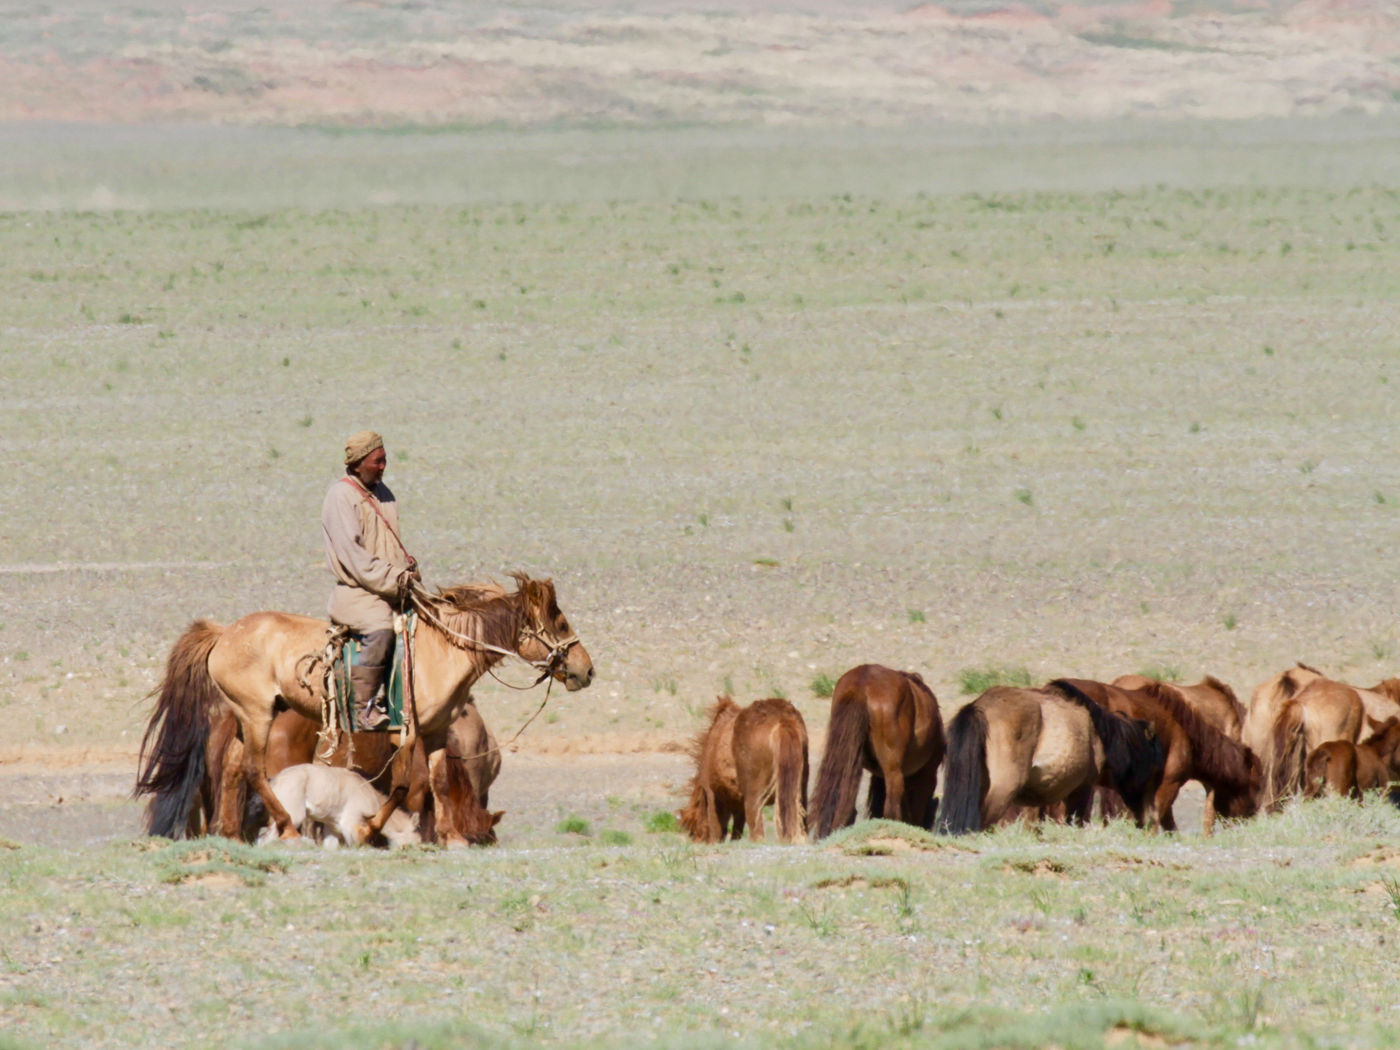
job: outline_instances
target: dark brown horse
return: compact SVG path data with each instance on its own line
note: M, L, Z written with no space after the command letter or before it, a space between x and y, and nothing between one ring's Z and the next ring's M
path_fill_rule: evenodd
M213 725L227 704L237 717L245 750L243 762L247 776L285 839L299 835L268 783L265 758L271 724L279 709L290 708L317 722L321 717L321 689L307 662L324 649L330 626L324 621L282 613L255 613L225 627L199 620L173 645L154 711L143 739L136 793L152 795L151 833L175 837L186 830L204 777L206 745ZM415 594L421 624L414 638L409 733L421 736L428 754L443 748L447 729L470 701L471 684L507 655L517 655L571 690L583 689L593 680L593 663L558 606L553 582L515 574L516 592L491 584L451 588L437 595ZM376 829L409 790L408 764L418 761L417 747L401 749L389 801L371 826Z
M1183 785L1190 780L1200 781L1215 804L1210 808L1230 817L1247 817L1256 811L1263 780L1261 767L1254 755L1199 716L1174 686L1144 678L1140 688L1130 689L1087 680L1061 680L1053 684L1067 690L1076 690L1109 711L1147 723L1164 750L1164 762L1160 776L1146 799L1151 812L1135 810L1140 827L1149 816L1152 824L1168 832L1177 830L1172 807ZM1203 830L1209 835L1209 824Z
M813 793L813 837L818 840L855 821L857 797L863 772L871 772L866 813L929 828L935 816L934 794L945 747L943 724L936 696L917 673L896 670L868 663L849 670L838 680L833 691L825 749Z
M1131 785L1161 760L1160 746L1141 723L1109 712L1073 688L1026 689L996 685L962 708L950 724L944 795L940 811L940 830L950 834L963 834L995 825L1011 805L1039 808L1065 802L1067 819L1076 824L1087 821L1095 786L1106 768L1114 786Z

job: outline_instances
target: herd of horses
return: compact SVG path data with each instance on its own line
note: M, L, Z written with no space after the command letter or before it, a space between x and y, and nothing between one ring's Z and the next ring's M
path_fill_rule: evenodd
M1400 777L1400 678L1363 688L1336 681L1301 663L1258 686L1246 710L1230 687L1213 676L1185 686L1129 674L1108 682L1062 678L1037 689L996 685L959 709L945 731L936 697L918 674L869 664L847 671L834 686L824 755L817 772L808 821L781 815L806 812L808 775L807 734L799 712L785 700L767 699L741 709L727 696L718 699L709 724L691 748L697 766L680 822L696 841L709 842L740 837L747 822L752 838L762 838L761 806L776 800L780 840L820 839L855 821L861 779L868 772L867 814L956 835L987 829L1010 820L1053 818L1082 825L1090 819L1096 797L1104 820L1129 812L1139 827L1175 831L1174 804L1185 782L1198 781L1206 791L1202 830L1209 835L1217 815L1237 819L1277 809L1290 797L1331 792L1358 799ZM941 766L945 781L941 799L934 798Z
M1217 814L1236 819L1277 808L1291 796L1333 792L1357 798L1400 777L1400 678L1357 688L1300 663L1258 686L1246 710L1229 686L1212 676L1188 687L1129 674L1108 682L1059 678L1038 689L996 685L959 709L945 729L937 698L918 674L865 663L845 673L834 685L824 751L808 807L808 734L800 712L784 698L766 698L744 707L720 696L691 750L696 766L680 823L697 842L764 837L763 809L772 803L780 841L818 840L855 821L862 778L868 773L867 814L952 834L974 832L1017 818L1087 822L1097 797L1104 819L1128 812L1141 827L1175 831L1173 805L1187 780L1205 787L1204 831L1209 833ZM385 822L401 810L410 815L418 840L450 846L493 843L500 813L487 810L490 787L500 767L499 750L472 699L471 686L507 656L517 656L572 691L591 684L593 663L558 606L553 582L515 573L516 590L489 583L414 594L419 615L403 733L326 733L332 717L325 690L328 623L277 612L254 613L225 627L199 619L173 645L142 744L136 794L148 796L147 831L157 836L301 837L270 779L293 766L315 762L353 769L382 792L383 805L355 836L359 842L383 843Z

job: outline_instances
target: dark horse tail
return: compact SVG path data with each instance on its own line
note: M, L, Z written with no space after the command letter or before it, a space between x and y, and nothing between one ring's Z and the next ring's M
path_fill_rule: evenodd
M858 692L834 695L824 754L818 771L812 802L814 817L813 840L824 838L837 828L853 821L856 807L856 799L863 770L863 757L869 735L870 723L868 707Z
M943 798L939 810L939 829L946 834L962 834L982 830L982 807L988 783L988 774L986 758L987 719L984 711L974 702L963 707L948 726L948 746L945 761L945 781Z
M224 699L207 668L208 655L223 633L223 627L206 620L196 620L171 648L163 681L153 694L158 700L142 740L134 796L151 795L146 821L148 834L176 839L185 837L190 828L192 811L205 776L205 749L210 730L211 714Z
M786 842L800 841L805 835L806 818L808 757L804 739L797 726L782 721L775 728L773 742L776 785L775 802L779 839Z
M1112 783L1130 809L1136 814L1142 814L1146 794L1160 779L1165 763L1165 747L1147 722L1108 711L1071 681L1061 679L1050 683L1050 687L1067 699L1085 708L1090 715L1095 731L1104 747L1105 761Z

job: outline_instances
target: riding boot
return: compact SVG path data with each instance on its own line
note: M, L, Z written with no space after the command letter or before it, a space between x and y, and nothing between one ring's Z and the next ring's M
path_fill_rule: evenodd
M354 693L355 711L355 721L358 728L365 731L374 731L386 728L390 719L385 707L377 701L380 688L385 676L385 669L384 665L372 666L357 665L352 667L350 675Z

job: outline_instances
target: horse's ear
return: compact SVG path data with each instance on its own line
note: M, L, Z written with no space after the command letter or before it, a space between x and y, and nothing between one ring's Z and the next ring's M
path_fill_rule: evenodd
M489 815L491 822L491 826L494 827L498 824L505 815L506 811L491 811Z

